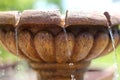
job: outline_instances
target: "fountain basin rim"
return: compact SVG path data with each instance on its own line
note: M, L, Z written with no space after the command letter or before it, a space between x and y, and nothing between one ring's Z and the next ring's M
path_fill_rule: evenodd
M49 11L32 10L26 10L24 11L23 12L19 14L18 11L1 11L0 14L0 25L12 25L12 27L15 27L25 25L37 25L46 24L50 25L53 24L63 27L67 27L71 25L94 25L92 26L97 25L106 26L107 28L107 22L106 18L103 13L105 12L93 11L95 12L78 11L74 12L70 11L69 10L67 14L66 12L66 16L63 17L60 12L59 10ZM111 21L113 26L115 25L119 25L120 23L120 15L117 15L120 13L111 13L113 12L109 13L111 16Z
M19 12L17 11L0 11L0 25L8 25L15 26L18 20L18 16L20 16Z

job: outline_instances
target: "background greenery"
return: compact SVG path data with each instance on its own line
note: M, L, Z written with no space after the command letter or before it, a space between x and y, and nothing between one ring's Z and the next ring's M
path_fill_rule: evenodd
M55 4L62 12L63 9L62 4L62 0L0 0L0 11L9 10L17 10L21 11L27 9L32 9L36 1L37 3L38 1L41 2L47 2L47 4Z
M34 4L35 0L0 0L0 10L18 10L31 9L33 5L33 2Z

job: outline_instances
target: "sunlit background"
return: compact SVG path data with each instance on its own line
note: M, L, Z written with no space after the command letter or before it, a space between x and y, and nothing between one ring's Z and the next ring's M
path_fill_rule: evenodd
M45 10L54 9L59 9L63 11L64 13L66 9L67 10L97 10L95 9L102 10L110 10L111 8L115 8L111 11L116 10L118 10L120 7L120 0L53 0L53 3L52 0L47 0L43 1L41 0L37 0L35 3L34 7L32 8L36 9L40 9L44 10L47 9Z
M96 10L94 9L102 10L114 8L113 11L114 9L118 10L120 7L120 0L11 0L13 1L9 0L0 0L0 10L19 10L21 11L25 9L32 9L47 10L59 9L63 12L68 9L69 10L77 10L75 9L82 10Z
M0 0L0 11L8 11L8 10L12 11L16 10L19 11L23 12L22 11L27 9L42 10L56 10L56 9L61 11L62 14L64 14L66 10L96 10L103 11L107 10L116 11L120 11L120 0ZM2 48L2 45L0 48L0 71L1 71L2 66L4 67L10 65L8 64L12 65L17 63L18 61L19 63L19 59ZM95 67L99 66L104 67L104 68L112 66L114 64L113 55L112 53L108 55L107 56L96 59L92 62L92 66L97 66ZM120 63L120 47L118 47L116 51L118 55L117 58L118 56L118 63ZM21 70L24 70L27 65L27 67L29 66L25 63L21 63L22 65ZM5 74L0 72L0 76L0 80L2 79L1 74ZM25 79L21 79L19 80L23 80ZM120 73L120 68L119 71ZM21 77L24 78L26 77ZM22 62L24 62L23 60ZM3 80L5 80L4 78Z

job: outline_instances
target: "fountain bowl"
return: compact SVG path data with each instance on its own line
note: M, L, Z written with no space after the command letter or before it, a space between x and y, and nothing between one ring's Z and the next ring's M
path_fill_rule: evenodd
M79 11L77 12L67 11L64 17L63 18L59 11L44 11L30 10L26 10L21 13L20 13L16 11L0 12L0 41L4 48L13 54L26 60L37 73L38 75L38 80L83 80L83 76L87 69L91 61L92 60L99 57L106 55L112 51L113 51L113 48L112 43L108 29L108 23L107 19L103 13L105 12L102 12L97 11L89 12ZM113 33L114 43L115 47L119 46L120 41L119 37L120 37L118 24L119 26L120 22L120 15L111 12L110 14L110 18L112 25L111 24L111 29Z

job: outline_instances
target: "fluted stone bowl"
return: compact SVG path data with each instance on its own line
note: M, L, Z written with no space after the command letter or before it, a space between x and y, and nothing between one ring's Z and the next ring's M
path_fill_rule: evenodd
M31 66L38 74L38 80L83 80L83 76L92 59L93 59L106 55L112 51L113 51L112 43L108 29L108 25L109 23L103 12L87 12L79 11L77 12L67 11L66 16L62 17L62 16L59 11L40 11L30 10L26 10L21 13L16 12L18 11L6 12L0 12L0 40L2 45L9 51L15 55L24 59L28 61L28 62ZM120 40L119 29L118 24L120 24L120 16L115 13L108 13L110 14L111 28L113 33L114 43L116 48L119 44Z

